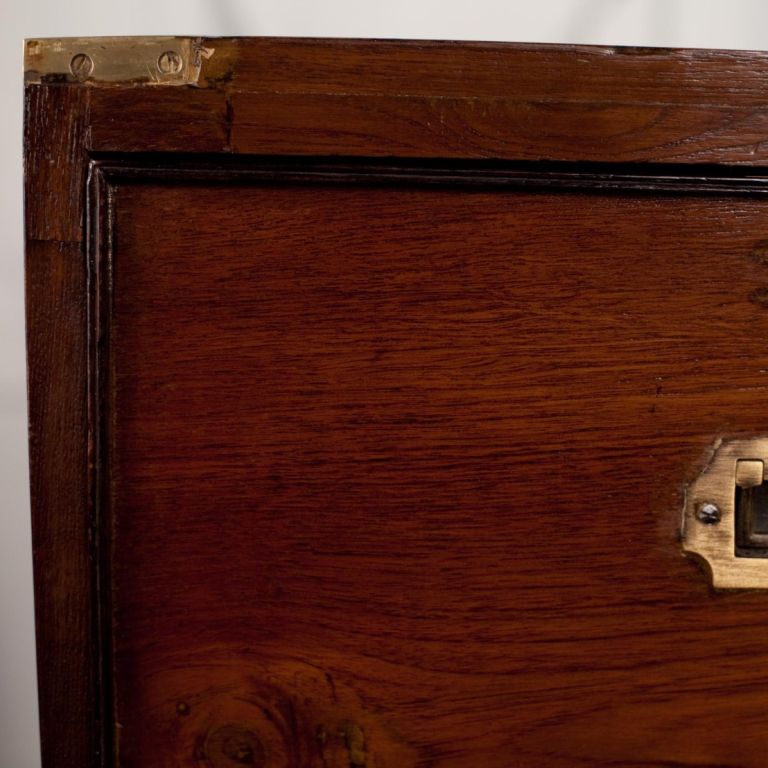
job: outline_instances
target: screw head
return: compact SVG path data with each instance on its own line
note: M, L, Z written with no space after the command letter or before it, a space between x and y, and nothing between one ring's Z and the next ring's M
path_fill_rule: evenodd
M706 502L699 505L696 515L697 519L702 523L706 525L714 525L719 523L722 518L722 513L718 506L710 502Z
M160 73L164 75L172 75L177 74L181 71L183 63L181 57L177 51L169 50L160 55L157 62L157 68Z
M91 57L86 53L81 52L74 55L70 62L70 71L75 78L81 82L85 81L92 74L94 67L94 63Z

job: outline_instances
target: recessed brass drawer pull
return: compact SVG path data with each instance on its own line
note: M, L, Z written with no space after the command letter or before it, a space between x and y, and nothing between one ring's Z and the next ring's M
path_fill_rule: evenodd
M745 589L768 588L768 483L766 479L766 466L768 462L768 438L736 440L723 443L715 451L710 463L699 477L687 490L683 522L683 550L700 558L708 567L714 587L729 589Z

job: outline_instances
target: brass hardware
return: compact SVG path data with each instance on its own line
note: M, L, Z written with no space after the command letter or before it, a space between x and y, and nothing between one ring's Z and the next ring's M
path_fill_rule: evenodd
M768 516L768 486L765 482L765 472L768 461L768 437L749 440L736 440L722 443L716 447L710 462L700 476L687 490L682 529L684 551L701 559L708 567L714 587L726 589L768 589L768 537L764 530Z
M718 506L711 503L707 502L699 505L697 512L697 520L702 523L708 525L715 525L719 524L722 518L722 514Z
M213 49L205 48L200 38L160 37L103 37L90 38L32 39L25 41L25 82L38 83L49 81L82 82L94 85L121 83L142 83L152 85L195 85L199 80L203 61L213 54Z
M81 82L86 81L93 71L94 65L92 58L88 54L82 53L77 53L72 58L70 62L70 71L77 80Z
M742 459L737 461L735 479L736 485L743 488L753 487L762 484L764 476L764 464L762 460L750 460Z

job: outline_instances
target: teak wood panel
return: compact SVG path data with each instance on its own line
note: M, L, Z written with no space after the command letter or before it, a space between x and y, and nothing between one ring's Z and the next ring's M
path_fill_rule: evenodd
M765 217L762 200L529 193L504 191L344 186L172 187L151 184L119 187L115 194L114 289L112 331L112 456L114 628L117 716L125 765L141 765L149 754L164 766L214 747L207 740L227 726L265 747L272 765L345 765L349 757L336 740L350 722L360 727L372 765L499 765L572 765L627 758L648 765L688 760L699 752L747 764L756 745L743 739L763 695L753 664L768 650L759 594L714 607L700 571L681 557L677 540L682 482L716 435L768 427L754 410L766 406L763 309L749 301L758 267L748 258ZM689 719L707 721L724 703L701 692L732 685L740 691L727 708L742 730L703 738ZM739 640L725 663L703 671L700 650L731 631ZM185 223L171 238L164 220Z
M765 68L763 55L440 44L222 40L200 89L54 84L27 86L27 206L31 443L43 749L46 766L290 766L294 768L460 768L522 766L763 766L767 745L764 689L768 644L765 593L715 593L678 543L684 486L700 472L719 437L768 434L767 233L756 73ZM566 103L573 133L543 122L528 134L499 102ZM432 132L432 109L455 97L472 110L474 123ZM652 90L668 122L643 119ZM375 109L371 97L403 107L403 121Z

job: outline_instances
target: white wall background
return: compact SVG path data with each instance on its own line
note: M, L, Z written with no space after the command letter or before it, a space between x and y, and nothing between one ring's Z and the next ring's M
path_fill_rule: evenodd
M0 0L0 104L4 105L0 122L0 383L0 768L36 768L39 764L27 463L23 297L22 198L22 39L28 37L174 34L178 35L313 36L492 40L651 46L768 49L768 3L764 0L433 0L133 0Z

